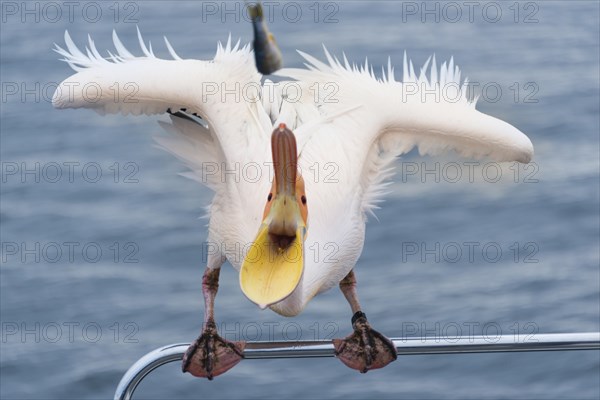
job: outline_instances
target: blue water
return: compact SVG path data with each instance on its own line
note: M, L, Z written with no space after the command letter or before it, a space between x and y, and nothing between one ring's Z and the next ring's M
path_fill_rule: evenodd
M504 335L549 333L599 331L599 9L597 1L514 2L477 4L470 19L468 7L459 1L461 15L446 3L428 4L434 14L426 14L421 2L373 2L325 3L301 3L275 8L272 26L289 67L302 65L295 48L320 56L322 44L354 61L385 65L390 54L399 74L404 49L419 67L433 51L440 60L453 56L471 80L490 89L477 106L483 111L507 120L529 135L536 148L534 168L503 165L501 178L494 183L485 164L474 165L472 181L464 177L453 184L452 161L466 174L468 167L455 157L422 158L413 152L400 160L391 194L368 226L365 250L356 268L362 305L375 328L389 336L487 333L491 341L500 330ZM152 136L161 130L152 117L99 116L90 111L55 111L49 102L53 86L72 72L51 50L54 42L62 44L65 28L80 46L91 32L99 49L113 49L109 38L113 27L136 55L136 22L159 56L167 54L161 38L165 34L183 57L211 58L218 40L225 40L229 32L245 41L252 39L249 23L224 12L222 3L148 1L112 3L78 2L71 19L66 5L59 10L31 2L27 13L22 2L3 2L1 33L1 155L2 165L1 222L2 227L0 397L15 399L110 398L123 372L144 353L165 344L192 341L199 332L202 315L201 278L205 260L206 221L198 218L212 197L210 191L176 174L185 170L177 160L153 146ZM138 398L441 398L598 399L599 391L600 353L575 352L402 357L387 368L360 376L334 359L246 361L212 383L181 374L175 363L156 371L138 388ZM301 315L290 320L259 309L242 296L233 268L224 266L216 310L222 333L229 339L310 339L346 336L350 331L350 309L337 289L314 299ZM440 178L424 173L438 167Z

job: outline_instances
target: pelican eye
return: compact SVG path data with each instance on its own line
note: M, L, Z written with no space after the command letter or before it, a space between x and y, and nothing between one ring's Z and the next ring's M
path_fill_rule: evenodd
M303 195L302 194L301 199L302 204L306 205L307 201L306 197L307 196Z
M272 200L272 193L269 193L267 200L270 201Z

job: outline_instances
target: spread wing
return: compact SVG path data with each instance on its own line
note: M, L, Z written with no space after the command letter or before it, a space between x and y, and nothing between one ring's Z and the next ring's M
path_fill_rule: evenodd
M67 31L65 35L66 50L56 45L56 50L76 72L59 85L53 97L53 105L57 108L90 108L100 113L145 114L160 114L182 110L189 114L197 114L207 123L207 129L196 129L196 135L211 135L210 139L196 141L219 147L207 151L211 154L223 154L221 161L241 161L246 146L258 140L268 141L271 126L271 122L260 101L261 92L260 75L254 66L252 50L247 46L232 45L230 39L225 47L219 44L214 60L204 60L183 59L178 56L165 38L166 45L173 59L160 59L154 55L151 45L147 47L138 31L139 42L143 55L139 57L131 55L113 31L113 41L117 53L108 52L108 58L102 58L90 37L85 54L75 45ZM170 150L185 159L189 159L189 154L182 154L186 149L184 143L180 142L178 147L171 143Z
M341 165L357 165L356 175L360 175L360 189L364 192L362 206L365 211L372 209L383 188L383 182L390 174L390 165L396 157L417 147L420 153L434 155L451 150L466 158L487 158L497 161L515 161L526 163L533 157L533 147L529 138L518 129L506 122L480 112L475 108L476 102L468 99L467 90L468 80L462 81L460 71L451 60L438 68L434 58L430 65L428 60L417 76L411 63L404 57L403 81L394 80L394 72L389 62L387 74L383 71L381 79L377 79L366 61L363 68L350 65L345 56L343 63L325 51L328 62L324 63L309 55L301 53L307 61L307 69L283 69L278 74L296 79L305 90L323 88L321 95L314 98L320 111L326 115L340 115L332 120L329 134L340 135L339 143L352 142L342 154L349 160L340 160ZM344 113L343 109L355 106L355 111ZM314 136L309 140L317 142L325 139Z

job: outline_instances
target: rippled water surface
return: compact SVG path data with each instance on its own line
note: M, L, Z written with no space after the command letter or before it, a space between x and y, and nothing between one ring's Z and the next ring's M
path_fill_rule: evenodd
M439 61L453 57L473 82L486 89L477 108L508 121L527 133L536 148L533 168L505 164L500 171L481 163L472 167L473 176L456 179L454 161L465 174L471 167L453 156L421 158L415 151L400 159L391 192L368 225L365 249L356 267L362 304L374 327L390 336L486 333L493 339L496 334L599 331L599 3L553 1L478 3L471 11L461 3L430 3L431 15L420 2L293 3L291 7L275 2L272 26L289 67L303 64L295 48L320 56L324 42L332 52L362 63L367 55L378 71L390 55L399 72L405 49L418 68L434 51ZM137 54L136 23L161 57L167 55L161 36L166 35L182 57L209 59L214 53L217 41L231 36L251 40L250 24L224 11L222 3L144 1L112 3L76 2L72 12L61 2L58 9L31 2L26 13L22 2L2 2L1 53L2 264L1 269L1 397L24 399L110 398L123 372L143 354L162 345L193 340L200 329L202 313L201 281L207 221L198 218L212 198L210 191L176 174L185 170L179 161L153 146L152 135L159 132L158 117L101 116L86 110L56 111L49 102L54 86L72 72L51 49L67 28L79 46L90 32L99 49L112 49L111 30L116 28L125 44ZM155 372L140 385L138 398L599 398L599 352L407 356L385 369L360 376L333 359L246 361L211 383L182 374L174 363ZM290 319L259 309L243 297L233 268L224 266L216 314L226 337L264 340L339 337L351 332L349 308L337 289L315 298L300 316Z

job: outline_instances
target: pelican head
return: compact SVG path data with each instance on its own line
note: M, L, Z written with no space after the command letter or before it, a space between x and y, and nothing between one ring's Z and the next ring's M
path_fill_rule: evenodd
M293 132L282 123L272 133L271 142L274 173L274 178L271 189L267 196L261 225L254 241L245 257L240 273L240 284L243 292L249 299L264 308L283 300L293 292L300 282L304 268L304 242L306 237L308 212L304 181L298 170L298 158L296 142Z

